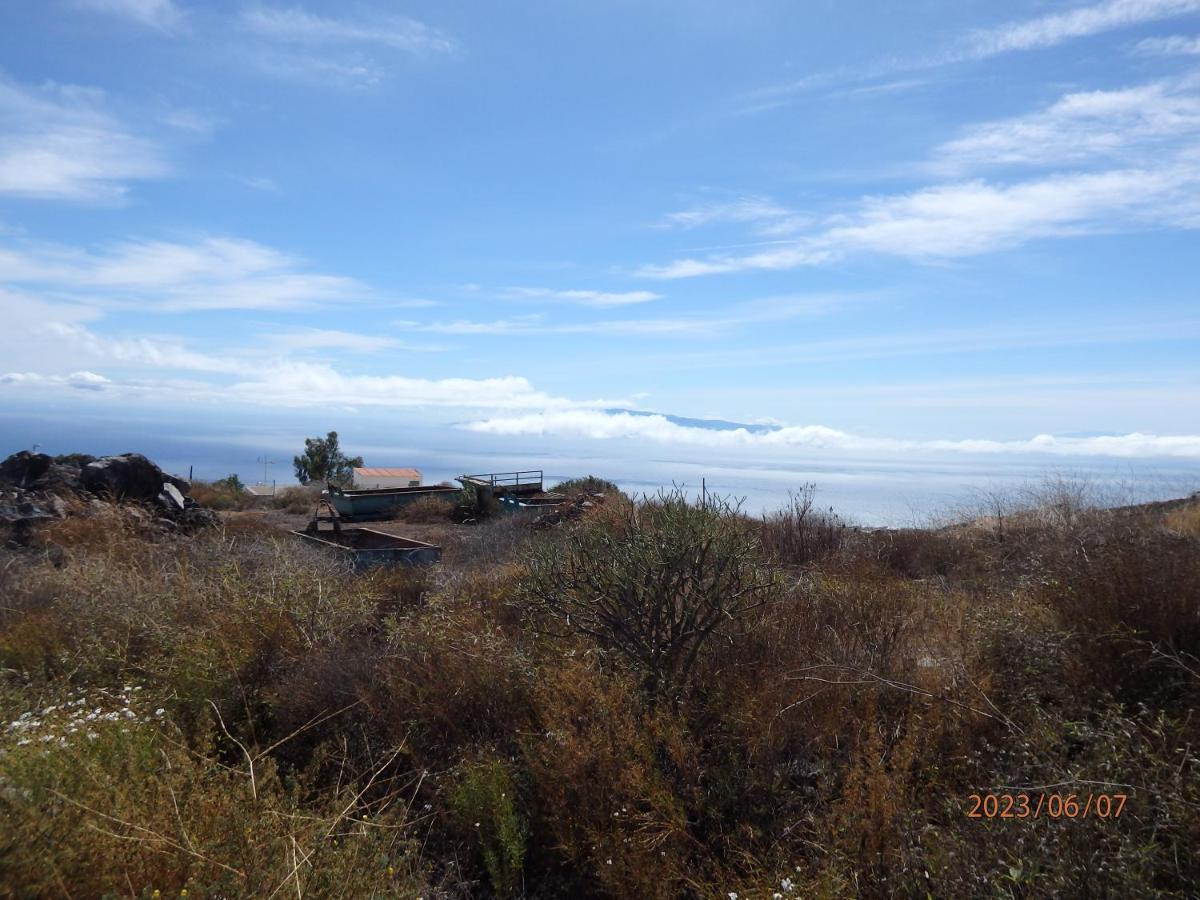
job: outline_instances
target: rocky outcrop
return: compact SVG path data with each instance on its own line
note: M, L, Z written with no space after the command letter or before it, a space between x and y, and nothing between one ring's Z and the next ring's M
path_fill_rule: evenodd
M35 481L47 473L54 461L50 455L28 451L19 451L0 462L0 485L16 487L22 489L31 487Z
M159 531L190 531L218 524L220 520L216 511L202 507L186 493L191 487L186 481L167 474L145 456L133 453L97 459L79 454L55 459L45 454L21 451L0 462L0 526L8 526L9 539L19 544L27 543L34 527L43 522L75 515L125 513L140 526Z
M81 469L81 483L83 488L100 496L116 500L155 500L162 492L166 483L174 486L180 494L185 493L191 488L187 482L166 474L155 464L142 454L128 453L118 456L107 456L89 463Z

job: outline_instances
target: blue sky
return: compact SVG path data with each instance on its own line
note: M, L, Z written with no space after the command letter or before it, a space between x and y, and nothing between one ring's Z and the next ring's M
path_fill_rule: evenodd
M13 445L32 441L31 418L84 423L195 418L237 430L267 422L288 440L330 427L416 452L415 443L547 442L612 456L731 453L787 458L803 453L1200 461L1200 0L830 2L254 3L183 0L49 0L0 7L0 417ZM668 415L769 426L721 431Z

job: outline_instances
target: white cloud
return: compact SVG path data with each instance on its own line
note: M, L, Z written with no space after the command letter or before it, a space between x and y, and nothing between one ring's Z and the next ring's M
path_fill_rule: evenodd
M49 386L54 387L64 386L78 390L101 391L113 383L108 378L89 371L77 371L65 376L12 372L0 374L0 385L13 385L35 387Z
M917 72L948 64L984 59L1006 53L1050 47L1072 40L1200 12L1200 0L1106 0L1092 5L972 31L951 48L933 52L921 58L896 59L842 66L834 70L812 73L785 83L767 86L742 95L735 113L752 115L784 106L790 96L826 88L839 83L861 84L879 79L893 79L855 89L839 89L832 96L841 98L874 94L920 86L913 79L893 80L896 73ZM1156 52L1156 39L1148 39L1145 52Z
M182 27L184 23L184 12L171 0L73 0L75 7L128 19L136 23L165 32L172 32Z
M389 67L371 55L371 51L406 54L410 57L446 56L456 52L457 44L443 32L410 18L394 15L352 19L322 16L297 8L260 7L243 10L240 21L244 31L262 40L251 52L254 64L270 74L325 86L372 87L382 82L389 74Z
M308 328L268 335L264 338L270 345L284 351L295 351L329 349L338 349L364 353L373 353L388 349L402 349L407 351L426 352L444 351L448 348L432 345L422 345L379 334L366 334L327 329Z
M670 213L664 216L661 223L662 227L687 229L691 229L716 223L754 223L773 222L794 215L793 211L778 204L769 198L758 196L745 196L729 202L712 203Z
M1144 39L1136 45L1135 51L1144 55L1177 56L1200 55L1200 36L1185 36L1175 35L1165 37Z
M716 337L728 334L731 330L750 324L782 321L824 314L847 305L868 299L867 295L844 293L813 293L764 298L731 304L721 315L666 318L627 319L564 323L547 323L540 314L485 322L467 320L427 323L409 321L394 323L409 331L459 335L559 335L580 334L613 336L688 337Z
M1200 0L1107 0L1101 3L976 31L970 36L965 55L980 58L1007 52L1050 47L1069 40L1175 17L1200 11Z
M455 43L441 32L418 21L402 16L383 16L370 19L338 19L320 16L296 8L282 9L261 7L243 11L242 18L243 25L253 32L275 40L311 44L354 44L359 43L376 44L411 53L446 53L454 50Z
M236 179L249 188L269 193L282 193L279 185L272 179L268 177L243 177Z
M622 336L646 335L651 336L694 336L704 334L719 334L724 322L711 319L685 318L632 319L591 322L550 324L541 321L540 317L515 317L487 322L467 320L427 323L408 322L396 323L409 330L450 335L556 335L579 334Z
M544 288L514 287L506 290L503 295L510 299L527 300L546 300L556 302L603 308L641 304L660 299L662 295L648 291L608 292L584 289L553 290Z
M1142 161L1151 164L1183 140L1193 142L1200 137L1200 100L1192 83L1160 82L1119 90L1069 93L1047 108L1025 116L991 122L969 128L964 135L935 149L934 168L957 173L986 167L1020 165L1074 165L1102 160Z
M979 181L929 188L906 195L867 199L856 214L828 229L817 241L830 251L867 250L916 258L945 258L972 255L1018 245L1034 238L1075 234L1088 230L1099 230L1114 219L1125 223L1186 225L1195 212L1196 187L1200 187L1200 168L1181 167L1160 171L1134 169L1088 174L1058 175L1001 187Z
M72 86L50 84L31 89L0 78L0 194L78 201L117 201L128 191L128 181L163 178L173 171L161 147L149 138L137 135L104 109L104 95L98 91Z
M606 412L592 409L542 411L484 419L461 426L476 432L497 435L521 435L581 437L594 440L646 440L666 445L732 449L805 449L888 454L910 453L1037 454L1060 456L1102 456L1127 458L1166 457L1200 459L1200 435L1165 436L1135 433L1124 435L1089 437L1060 437L1042 434L1027 440L1003 441L980 439L954 440L916 440L860 436L824 426L783 426L764 431L744 428L721 430L678 424L664 416Z
M1016 166L1070 169L1010 183L978 179L930 185L904 194L865 196L849 211L816 219L796 232L793 239L750 252L723 252L642 267L638 273L650 278L674 279L754 269L779 270L826 264L860 252L881 253L920 260L949 259L1002 250L1040 238L1163 227L1188 229L1200 226L1200 105L1194 77L1119 90L1069 93L1047 108L1028 115L974 126L961 137L938 147L924 169L959 177L982 169ZM1094 169L1099 163L1119 168Z
M285 352L323 347L337 347L360 352L381 347L367 336L335 331L312 330L268 337L263 347L252 342L239 349L214 353L195 350L178 337L160 336L115 337L103 335L77 321L32 321L37 314L55 315L56 309L35 300L22 321L30 325L18 338L31 352L10 357L4 332L0 332L0 352L7 366L18 360L32 371L10 371L0 382L12 389L104 386L117 395L149 395L159 402L204 402L250 406L309 406L348 405L388 408L434 407L467 409L476 414L485 410L558 409L631 405L627 398L578 401L541 392L521 377L427 379L397 374L364 374L347 372L329 363L292 358ZM61 374L83 365L109 373L91 378ZM199 378L177 381L178 373L193 373Z
M206 237L190 243L159 241L125 241L98 253L47 245L20 245L10 248L0 247L0 281L72 295L81 302L91 302L109 306L128 306L159 311L234 309L282 310L367 298L372 292L354 279L304 271L301 260L253 241L226 237Z
M229 396L244 402L304 406L333 402L364 406L393 408L438 407L473 409L563 409L583 405L611 404L613 400L580 403L538 391L526 378L513 376L480 379L462 378L429 379L395 375L368 375L343 373L329 365L305 363L287 363L261 370L258 377L232 385L227 390Z
M69 376L28 372L13 372L0 376L0 383L9 389L105 387L120 395L149 395L159 402L205 402L240 407L301 407L346 406L391 409L435 408L463 410L475 415L494 410L548 410L628 405L627 398L575 401L538 390L524 377L512 376L479 379L467 378L431 379L392 374L374 375L346 373L328 364L278 360L253 365L197 354L151 341L102 341L103 349L123 355L127 364L148 364L156 368L237 375L235 381L177 381L158 376L150 378L112 379L92 373L75 373Z
M142 366L165 371L179 370L221 374L251 375L258 371L258 365L253 361L196 352L186 348L180 340L148 337L114 338L101 336L83 326L49 322L43 329L63 343L70 354L81 354L92 360L101 361L122 366Z

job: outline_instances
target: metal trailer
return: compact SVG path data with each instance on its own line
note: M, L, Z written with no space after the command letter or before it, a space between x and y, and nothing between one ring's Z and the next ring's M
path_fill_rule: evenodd
M356 571L377 566L410 566L434 564L440 560L441 547L367 528L344 527L330 531L326 530L317 532L295 531L291 533L309 543L333 553L340 558L347 560Z
M435 497L458 503L462 500L462 492L460 488L445 486L426 486L418 487L348 490L329 485L327 489L330 502L344 521L384 520L393 517L397 510L424 497Z
M505 494L496 498L502 511L513 514L520 513L528 513L534 515L538 515L558 508L568 501L566 496L552 492L542 492L537 494L524 496Z
M568 499L563 495L544 490L544 476L542 470L526 470L515 472L465 475L458 478L469 498L473 495L473 508L471 512L475 515L485 515L491 512L517 513L524 512L541 513L560 505Z

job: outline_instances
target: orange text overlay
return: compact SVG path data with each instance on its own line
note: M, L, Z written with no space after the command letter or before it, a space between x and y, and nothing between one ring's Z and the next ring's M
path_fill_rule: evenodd
M1030 819L1045 818L1056 819L1119 818L1125 808L1127 794L1090 793L1086 794L1032 793L969 794L966 817L978 819Z

